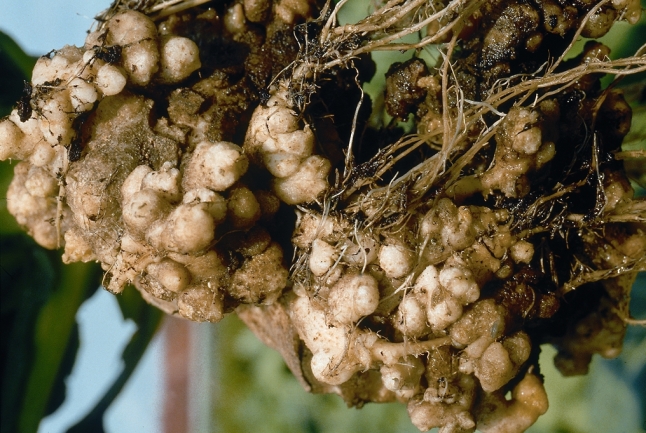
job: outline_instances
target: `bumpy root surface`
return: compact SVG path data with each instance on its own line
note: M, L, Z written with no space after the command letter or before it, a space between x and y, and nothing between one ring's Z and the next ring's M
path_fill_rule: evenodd
M610 62L606 46L590 41L577 59L563 61L569 42L579 36L599 37L619 18L634 23L640 16L639 1L562 2L392 1L356 24L339 25L335 6L302 0L241 1L213 8L188 0L167 8L148 1L138 12L117 1L101 15L101 25L88 35L84 48L67 46L39 59L17 109L0 122L0 159L19 159L7 197L9 210L38 243L48 248L64 247L63 261L99 261L105 270L104 287L117 295L132 283L148 301L167 312L193 320L215 322L234 309L262 340L279 351L308 391L339 393L350 405L397 400L407 405L412 422L422 431L441 426L441 432L523 432L549 407L537 362L540 343L553 343L560 349L555 364L566 375L585 373L592 355L618 356L628 320L631 285L637 272L646 268L646 205L635 198L621 163L613 157L630 127L631 109L615 86L602 90L598 79L608 72L619 76L646 70L643 48L633 57ZM367 53L376 50L423 48L438 43L443 61L434 66L417 57L391 66L386 77L384 106L393 123L378 128L368 123L370 99L359 87L375 72ZM407 136L393 122L411 119L415 129ZM400 43L406 34L418 34L418 42Z

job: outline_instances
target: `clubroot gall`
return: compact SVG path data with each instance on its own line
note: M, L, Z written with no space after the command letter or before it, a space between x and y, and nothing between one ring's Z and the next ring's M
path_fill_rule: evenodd
M15 111L0 122L0 159L19 159L7 197L9 210L39 244L52 249L64 245L63 261L99 261L105 270L104 287L117 295L132 284L146 300L169 313L197 321L218 322L226 313L236 312L262 340L279 351L297 378L309 391L338 393L351 405L397 400L407 405L412 422L422 431L441 426L441 432L524 432L548 407L538 364L539 345L550 342L559 349L555 364L564 375L584 374L593 354L617 357L631 316L628 306L634 276L646 268L646 201L635 198L621 160L643 154L621 152L621 142L630 129L631 109L619 87L623 76L646 72L646 46L629 57L610 61L608 48L591 39L578 56L565 60L578 36L599 38L619 19L635 23L641 12L638 0L558 2L392 0L378 3L359 23L339 24L338 13L347 1L334 4L304 0L246 1L226 4L200 1L146 2L133 9L119 0L102 14L83 47L66 46L39 60ZM375 73L370 53L381 50L412 51L412 60L391 65L380 98L392 122L370 119L372 100L361 88ZM421 54L432 45L440 52L438 64L429 64ZM615 77L609 86L600 85L603 76ZM407 134L396 120L409 120Z

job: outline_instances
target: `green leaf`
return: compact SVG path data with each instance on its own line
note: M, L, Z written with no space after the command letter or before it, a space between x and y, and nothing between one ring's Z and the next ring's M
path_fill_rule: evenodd
M44 416L47 416L53 413L62 405L66 398L67 394L66 380L71 373L74 365L80 344L79 328L78 323L75 323L69 335L69 339L66 345L66 349L61 362L60 367L51 391L50 396Z
M9 36L0 30L0 58L10 60L11 64L20 72L25 79L31 78L31 73L36 62L37 58L29 55L23 51L17 43Z
M21 400L23 400L30 369L34 359L33 332L35 322L40 310L54 290L54 281L57 270L56 263L25 234L0 236L0 286L2 298L1 313L3 336L1 343L2 395L12 398L3 398L0 411L0 432L16 431Z
M2 71L0 82L0 117L7 115L11 111L12 107L21 94L23 86L23 80L29 80L33 68L37 59L28 55L7 35L0 31L0 71Z
M0 283L2 294L1 316L3 329L2 350L2 395L11 397L2 399L0 431L36 431L41 418L53 410L63 401L65 393L64 380L71 370L78 346L78 338L75 318L76 310L82 301L97 288L99 274L96 264L80 264L76 266L63 266L58 252L44 250L25 234L5 235L0 236L0 258L1 266Z
M146 303L134 288L128 287L118 298L124 318L133 320L137 325L138 329L133 335L127 346L123 350L122 357L124 364L123 370L94 408L80 421L66 432L70 433L103 432L103 418L105 412L124 387L142 358L149 344L160 325L163 316L162 312Z
M136 323L148 314L145 310L150 307L141 297L138 291L133 286L129 286L116 298L124 320L132 320Z
M24 397L21 402L19 420L19 431L26 433L36 432L41 419L46 415L53 390L60 379L59 375L66 373L67 368L61 369L71 339L73 343L76 324L75 314L84 300L96 290L101 273L100 268L95 264L76 263L69 265L61 265L56 281L55 288L48 301L40 311L36 320L33 336L34 350L34 361L29 374Z

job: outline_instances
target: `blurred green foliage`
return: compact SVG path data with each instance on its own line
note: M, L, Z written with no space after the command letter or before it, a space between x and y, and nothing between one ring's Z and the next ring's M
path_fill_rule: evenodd
M212 406L212 431L224 432L285 433L336 433L340 432L367 433L414 433L419 431L410 423L405 406L397 403L381 404L368 404L360 409L348 408L341 398L335 395L308 394L297 381L286 366L280 354L262 344L236 316L230 315L216 326L218 355L214 357L218 395Z
M333 395L313 395L306 392L288 370L279 354L261 343L236 316L229 315L216 327L217 354L211 359L216 373L212 379L218 396L212 403L211 431L231 433L335 433L342 432L365 433L414 433L419 431L410 423L405 405L397 403L383 404L370 403L359 409L347 407L340 397ZM588 375L565 378L557 371L552 362L556 349L544 345L540 360L550 404L549 410L527 433L645 433L646 426L646 329L632 326L628 332L623 353L618 359L604 360L595 355ZM642 317L646 315L646 274L642 273L640 280L636 283L632 311Z

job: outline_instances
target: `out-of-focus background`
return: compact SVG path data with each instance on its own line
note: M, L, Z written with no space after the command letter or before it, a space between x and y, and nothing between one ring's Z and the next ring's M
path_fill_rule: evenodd
M294 379L278 354L264 346L232 315L216 325L191 323L180 319L166 318L140 300L133 288L118 298L97 287L101 274L95 265L61 266L59 252L44 252L22 233L6 210L6 191L14 164L0 162L0 269L2 280L2 391L0 432L79 433L104 431L109 433L286 432L302 433L363 432L418 432L410 423L403 404L367 405L360 410L347 408L338 396L307 394ZM646 432L646 329L630 326L622 356L614 360L594 359L588 377L562 378L550 362L556 350L545 346L541 361L551 408L529 431L533 433ZM94 15L109 5L107 0L3 0L0 13L0 117L8 114L36 57L67 44L82 45ZM620 22L604 40L618 56L646 42L646 21L644 17L636 29ZM633 291L632 311L635 316L646 319L646 274L641 273ZM389 63L407 59L411 54L377 54L378 72L366 90L380 88ZM633 129L646 136L646 110L644 106L635 108ZM365 6L346 11L345 19L367 12L367 1ZM633 140L633 145L646 150L646 143Z

